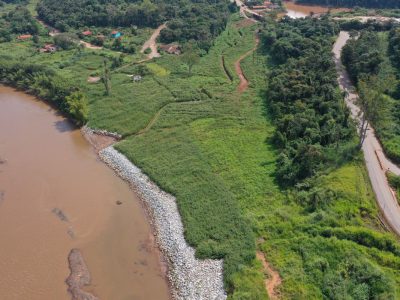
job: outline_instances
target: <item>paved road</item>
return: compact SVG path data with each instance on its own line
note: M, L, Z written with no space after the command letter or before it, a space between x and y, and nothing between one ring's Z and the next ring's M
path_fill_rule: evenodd
M376 137L373 128L369 127L367 135L362 148L367 168L374 192L375 192L377 202L387 222L396 233L400 236L400 207L394 193L389 186L386 177L385 172L389 170L398 175L400 175L400 168L389 161L383 153L381 146ZM359 110L356 104L358 96L340 59L342 49L349 38L349 33L342 30L333 48L334 58L338 75L338 81L341 89L347 92L346 103L350 110L354 119L358 120Z

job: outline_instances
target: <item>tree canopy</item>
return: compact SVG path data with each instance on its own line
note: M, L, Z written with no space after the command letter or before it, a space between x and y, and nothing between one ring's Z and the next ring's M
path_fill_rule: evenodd
M168 21L168 28L163 30L161 34L161 40L168 43L174 41L178 41L185 42L191 40L196 40L201 48L208 49L211 45L213 38L225 29L230 9L234 9L234 5L227 0L218 0L214 1L208 0L193 1L189 0L176 0L167 2L159 0L145 0L141 1L129 0L113 0L109 1L99 0L67 0L61 2L57 0L41 0L38 5L37 9L39 17L49 24L63 31L67 31L69 27L78 28L87 26L118 27L130 27L133 25L141 27L155 27L167 21Z
M320 21L310 19L300 20L293 20L289 18L284 18L280 25L273 30L268 28L263 35L265 47L269 50L272 60L279 66L270 73L267 99L277 127L275 137L275 142L282 150L278 163L277 173L278 179L282 185L290 185L314 175L320 170L325 169L331 160L329 153L335 151L335 156L340 157L338 150L339 144L345 144L350 138L352 132L348 113L344 107L336 79L336 73L331 54L331 40L338 31L338 27L327 18Z

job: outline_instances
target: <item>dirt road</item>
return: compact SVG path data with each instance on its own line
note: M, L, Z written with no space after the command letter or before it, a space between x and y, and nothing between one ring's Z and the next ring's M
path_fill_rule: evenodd
M144 43L140 52L143 53L144 53L147 48L149 48L152 50L151 51L148 55L148 59L153 59L151 58L159 57L160 55L158 52L157 45L156 41L162 30L166 28L166 24L162 24L155 30L149 39Z
M240 15L245 18L248 19L247 13L256 18L262 18L262 15L250 9L240 0L235 0L235 4L239 7L240 11Z
M257 35L255 40L256 42L254 48L250 50L241 56L235 63L235 70L239 78L240 82L237 89L239 93L242 93L248 88L249 84L249 83L245 76L241 67L241 63L244 59L255 51L256 51L257 48L259 43L259 38Z
M400 207L395 196L388 183L385 173L387 169L400 176L400 168L389 161L383 153L382 148L375 135L373 128L370 127L366 138L362 148L364 155L367 168L373 189L375 193L378 204L387 222L396 233L400 236ZM351 112L354 119L358 120L359 110L356 104L358 96L340 59L342 49L349 38L349 32L342 31L339 36L334 46L333 50L335 63L338 74L338 80L341 90L347 91L346 103Z

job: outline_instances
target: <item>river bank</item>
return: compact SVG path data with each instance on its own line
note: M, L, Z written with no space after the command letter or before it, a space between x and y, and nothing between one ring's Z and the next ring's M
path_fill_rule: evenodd
M34 300L50 299L70 300L71 296L67 291L66 279L74 269L69 264L68 257L72 249L79 249L90 274L90 282L85 281L84 291L99 299L170 299L169 289L160 264L158 248L154 241L146 214L139 199L124 181L117 177L112 170L100 162L95 152L76 127L44 102L10 88L0 87L0 191L0 240L2 247L0 254L1 300L29 299Z
M144 174L123 155L111 146L99 152L101 159L112 168L120 177L129 182L144 202L151 216L156 233L158 244L169 264L168 277L171 284L174 299L190 300L213 299L217 300L226 298L225 292L223 286L223 264L222 260L213 260L209 259L203 260L196 259L194 249L187 244L184 237L184 231L181 219L176 203L175 198L161 190Z

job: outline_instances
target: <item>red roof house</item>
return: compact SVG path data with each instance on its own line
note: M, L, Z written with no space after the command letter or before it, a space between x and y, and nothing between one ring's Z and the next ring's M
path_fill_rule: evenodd
M83 34L81 35L88 36L92 35L92 32L88 30L81 33Z

